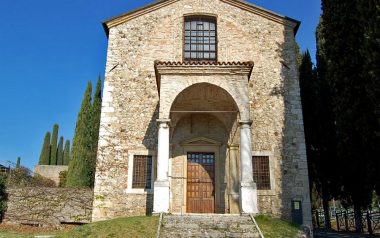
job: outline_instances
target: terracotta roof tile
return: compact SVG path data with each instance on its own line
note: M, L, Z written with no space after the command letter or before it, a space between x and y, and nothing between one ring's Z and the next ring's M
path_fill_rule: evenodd
M245 66L252 67L254 66L254 62L252 61L235 61L229 62L209 61L182 61L184 62L176 61L178 62L172 61L155 61L155 65L172 66L184 66L195 65L193 66L202 65L211 65L230 66Z

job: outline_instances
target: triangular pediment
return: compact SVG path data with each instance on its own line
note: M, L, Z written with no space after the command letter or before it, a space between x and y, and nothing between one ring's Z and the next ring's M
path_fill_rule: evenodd
M220 146L222 143L218 141L204 137L196 137L198 138L194 138L186 140L181 143L179 143L183 146L200 145L201 145L208 146L206 145L215 146Z
M295 34L296 33L300 24L300 22L296 20L273 12L246 1L240 0L219 0L232 6L248 11L261 16L270 20L283 24L291 25L294 29ZM103 26L107 34L107 36L110 28L126 22L130 20L149 13L170 5L181 0L158 0L160 1L155 1L149 4L139 8L123 14L110 19L103 22Z

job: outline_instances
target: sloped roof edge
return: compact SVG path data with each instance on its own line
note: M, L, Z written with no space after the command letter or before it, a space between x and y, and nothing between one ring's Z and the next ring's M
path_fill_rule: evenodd
M251 3L241 0L219 0L226 3L231 5L256 14L273 21L286 25L292 26L294 30L294 34L296 34L301 22L297 20L278 14L263 8ZM109 19L102 22L103 27L108 37L109 29L113 27L145 14L149 13L156 10L169 5L176 2L181 0L162 0L160 1L156 1L141 7Z
M103 27L108 37L109 31L110 28L118 25L135 18L148 13L156 10L181 0L162 0L160 1L156 1L151 3L135 9L117 16L113 17L102 22Z
M295 36L297 32L301 23L300 21L294 19L271 11L256 5L243 0L219 0L221 1L250 12L254 13L258 15L268 19L285 25L289 25L293 27Z

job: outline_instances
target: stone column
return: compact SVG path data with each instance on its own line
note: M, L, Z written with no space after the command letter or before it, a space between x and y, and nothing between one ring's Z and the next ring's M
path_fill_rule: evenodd
M242 213L258 213L257 202L257 193L256 184L253 180L252 150L251 135L251 127L252 121L240 121L240 170L241 174L240 175L241 179L240 180L240 207Z
M169 193L170 195L168 174L169 168L169 127L170 119L158 119L157 121L159 125L158 138L157 164L157 178L154 184L154 196L153 213L169 213Z

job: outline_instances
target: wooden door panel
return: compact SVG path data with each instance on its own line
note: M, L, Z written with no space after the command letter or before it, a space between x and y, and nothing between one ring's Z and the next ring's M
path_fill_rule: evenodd
M215 209L215 183L214 178L215 157L214 153L188 153L187 180L187 212L192 213L214 213Z

